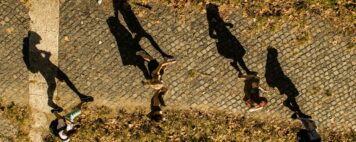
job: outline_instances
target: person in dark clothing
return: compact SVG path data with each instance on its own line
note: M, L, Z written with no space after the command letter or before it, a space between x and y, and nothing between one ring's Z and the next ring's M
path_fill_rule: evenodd
M245 95L243 99L248 107L249 107L249 111L251 112L262 109L265 105L266 106L268 101L267 100L265 97L261 97L261 92L267 92L266 90L259 86L260 80L261 79L257 76L257 72L251 72L250 74L244 75L240 72L238 72L238 77L244 79L244 93ZM237 65L233 63L231 63L229 64L237 70L239 70Z
M300 129L298 133L297 134L297 141L300 142L321 142L321 138L317 130L317 127L315 122L310 118L304 118L304 116L299 116L298 114L294 114L293 118L294 116L295 118L293 119L299 119L302 123L304 128Z
M78 131L80 127L80 124L74 122L74 119L80 115L81 113L81 107L83 103L82 102L77 106L76 106L74 110L66 115L62 116L63 115L60 115L58 111L52 111L52 112L56 117L56 119L51 122L50 126L50 130L52 133L53 134L58 137L64 142L68 142L70 141L70 137Z
M241 75L238 77L246 79L243 81L245 82L244 91L245 95L243 99L248 107L250 108L249 110L250 112L255 111L261 109L266 106L268 102L266 98L260 96L261 92L268 92L263 89L263 88L259 86L260 78L256 75Z

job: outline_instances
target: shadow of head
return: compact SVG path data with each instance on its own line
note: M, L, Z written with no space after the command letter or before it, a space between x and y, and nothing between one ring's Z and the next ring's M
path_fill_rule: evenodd
M38 33L31 31L30 32L29 30L28 35L25 39L24 37L23 44L23 54L24 56L28 56L28 54L31 54L33 52L39 53L40 52L36 47L37 44L41 44L40 43L42 39L41 37Z
M29 31L27 37L23 39L23 46L22 51L23 55L23 59L25 63L27 68L32 72L34 73L38 71L37 67L36 65L32 63L30 65L30 60L34 60L34 58L38 58L39 57L35 56L41 52L36 48L37 43L38 45L42 39L40 35L35 32L31 31ZM29 58L31 57L32 59ZM32 55L33 54L35 55Z
M31 31L28 32L28 37L30 40L28 41L32 44L39 44L42 39L40 35L38 33Z
M267 53L268 51L267 56L270 57L278 57L278 53L277 49L274 48L270 46L267 48Z
M219 11L218 7L219 9L218 5L212 4L211 3L206 5L206 9L208 13L219 13Z
M219 9L218 5L212 4L208 4L207 6L206 4L207 17L209 22L217 22L217 18L219 17L219 11L218 7Z

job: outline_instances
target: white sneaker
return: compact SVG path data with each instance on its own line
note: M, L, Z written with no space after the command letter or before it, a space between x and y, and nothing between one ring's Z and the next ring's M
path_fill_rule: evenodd
M97 3L100 5L102 2L102 0L97 0Z
M247 111L252 112L257 111L262 109L264 107L261 107L257 108L252 108Z

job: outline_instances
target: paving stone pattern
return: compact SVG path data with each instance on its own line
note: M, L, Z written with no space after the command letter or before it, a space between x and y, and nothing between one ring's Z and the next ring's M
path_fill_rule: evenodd
M10 100L23 103L28 101L28 73L25 65L22 58L22 50L23 38L27 37L27 32L29 29L29 23L30 19L28 13L28 8L24 4L17 0L2 0L0 3L0 67L0 94L1 98L6 100Z
M229 29L242 45L246 51L244 58L246 64L252 71L257 71L262 78L262 87L267 88L270 92L263 95L269 99L269 105L260 113L272 116L277 115L289 119L292 113L288 108L283 106L283 101L288 97L279 94L278 89L269 88L264 77L267 57L267 46L272 46L278 50L278 60L284 73L295 85L300 95L296 97L298 105L304 113L312 116L319 126L342 130L355 130L356 107L355 98L355 57L355 50L346 48L352 45L351 39L355 34L344 34L336 29L329 23L317 16L305 16L305 23L309 28L310 40L303 42L296 40L302 34L295 25L286 22L279 30L264 29L256 30L256 23L251 19L245 18L237 11L230 14L222 13L226 22L233 23L233 27ZM205 13L192 10L185 13L180 13L168 6L161 4L151 3L152 10L134 5L132 7L142 26L154 39L165 52L176 57L178 61L176 65L168 66L163 79L170 89L166 97L169 107L186 106L207 109L217 109L235 112L244 112L248 109L242 99L244 95L243 90L244 84L243 80L237 78L237 72L230 64L231 60L225 58L218 53L216 45L216 39L209 38L207 17ZM127 28L121 30L123 43L117 43L106 22L109 17L115 15L103 5L98 5L93 1L64 1L60 7L60 23L59 68L65 72L81 93L93 96L96 102L114 106L117 102L127 101L149 103L153 90L141 85L141 81L145 79L142 71L136 66L123 64L122 59L131 58L121 55L118 46L134 47L135 45L131 43L133 35L127 33L128 29L122 16L118 21ZM0 38L1 52L1 58L0 91L10 95L27 93L23 89L26 85L26 69L21 57L21 48L22 40L26 33L14 30L19 34L4 34L6 38ZM25 23L29 16L7 12L10 6L1 2L1 20L4 14L10 19L8 26L19 25L23 29L27 29L25 25L18 23ZM57 100L61 105L73 103L79 100L65 83L59 83ZM140 46L161 62L162 56L155 50L147 39L140 40ZM3 26L0 32L4 33ZM14 67L8 64L19 66Z
M226 20L235 26L230 29L246 50L244 58L247 66L253 71L257 71L262 78L262 86L268 88L264 78L267 55L267 46L271 46L277 49L279 53L278 59L286 76L290 78L295 85L300 94L297 98L297 102L304 113L312 116L321 127L325 126L336 129L355 130L355 106L355 62L350 61L355 57L355 51L346 48L351 44L351 37L356 35L344 35L319 17L310 16L305 18L305 24L310 26L311 40L304 43L295 42L300 33L295 30L296 26L286 23L277 31L272 31L268 29L264 29L257 32L251 32L257 26L252 20L245 18L239 12L227 14ZM144 29L151 35L163 50L177 58L178 63L167 68L164 79L169 88L169 93L166 97L168 103L172 106L178 105L215 109L222 109L237 112L243 112L247 109L242 99L244 82L237 78L237 72L229 65L231 61L219 55L216 48L215 39L210 38L208 32L208 22L205 14L193 10L184 20L174 9L163 5L153 4L151 10L138 6L132 5L135 13ZM142 86L141 81L145 79L140 69L132 65L123 65L115 38L111 33L106 21L114 13L105 11L103 7L96 5L93 1L86 2L68 1L61 5L60 40L60 52L59 56L60 66L83 93L93 96L97 99L104 100L108 104L114 104L120 100L144 102L149 102L152 93L151 89ZM289 109L283 106L283 102L287 97L282 95L275 89L269 87L270 92L266 96L269 100L269 105L264 111L268 114L280 114L288 119L292 113ZM154 50L148 40L144 39L140 43L141 47L160 60L163 59L158 52ZM63 84L58 92L62 95L74 94ZM120 23L125 25L124 19L120 17ZM132 36L123 33L122 36Z

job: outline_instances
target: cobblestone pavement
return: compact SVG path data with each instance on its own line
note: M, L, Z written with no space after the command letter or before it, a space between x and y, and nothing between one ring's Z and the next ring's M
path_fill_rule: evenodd
M29 23L30 19L28 15L28 8L22 3L17 0L9 0L3 1L0 1L0 59L0 96L6 99L10 99L19 102L27 102L28 98L27 94L28 92L28 73L25 65L22 58L22 50L23 38L27 37L27 32L29 28Z
M0 99L3 101L13 101L17 103L28 103L28 73L25 65L22 58L22 50L23 38L27 37L27 32L29 28L29 23L28 8L22 3L16 0L9 0L5 1L1 0L0 3L0 70ZM2 129L2 132L0 132L0 141L6 142L12 140L8 138L14 137L18 133L18 129L16 125L5 119L0 115L0 129Z
M256 30L256 24L252 19L244 18L240 12L222 13L225 22L231 22L234 26L228 29L238 40L246 51L244 60L249 69L257 71L262 78L262 87L267 88L271 91L264 95L269 101L269 106L259 114L274 115L288 118L293 114L288 108L283 106L283 101L288 97L279 94L278 90L269 87L265 78L267 54L267 47L271 46L277 49L278 53L277 59L285 76L295 85L299 95L296 100L302 112L312 116L319 126L342 130L355 130L356 107L355 88L355 63L356 57L354 49L346 48L352 46L351 39L356 33L345 34L335 28L329 23L317 16L306 16L304 20L309 38L305 41L298 40L304 33L299 30L297 26L286 22L279 30L264 29ZM248 109L242 99L244 95L243 90L244 82L237 78L237 72L230 64L231 60L225 58L219 54L216 45L216 39L210 38L208 30L209 26L205 13L192 10L184 13L179 13L168 6L153 3L151 10L142 6L132 5L133 10L144 30L151 35L163 51L176 57L179 62L167 68L164 77L164 82L169 86L169 91L166 97L168 105L172 107L179 105L200 108L217 109L235 112L244 112ZM135 46L129 41L133 40L122 16L120 16L119 22L127 28L115 27L119 34L118 44L107 23L108 18L115 15L107 2L100 6L93 1L66 1L60 5L60 33L59 66L82 93L93 96L97 102L112 105L123 100L128 101L142 102L148 104L153 90L142 86L141 81L145 79L142 71L137 66L124 64L123 60L134 57L128 55L122 56L126 49ZM74 102L78 99L65 83L60 83L58 89L58 99L59 104ZM21 64L20 56L15 59L8 57L17 55L19 51L10 52L1 48L1 57L5 57L5 62L15 62L21 69L25 66ZM141 47L160 60L163 60L159 53L155 50L147 39L143 38L140 42ZM13 80L11 75L1 74L0 91L11 87L4 86ZM22 36L17 39L11 38L4 38L20 45ZM8 41L1 38L1 45L8 47ZM2 67L1 71L14 71ZM7 53L3 56L3 51Z

